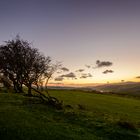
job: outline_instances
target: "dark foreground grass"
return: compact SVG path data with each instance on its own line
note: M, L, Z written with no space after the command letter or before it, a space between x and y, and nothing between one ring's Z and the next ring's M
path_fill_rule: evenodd
M139 100L131 99L127 99L127 98L93 94L74 91L52 90L50 94L64 101L65 109L60 111L56 110L41 103L41 101L36 98L26 97L21 95L4 93L0 93L0 140L126 140L139 140L140 138L139 128L140 122L139 120L140 116L140 104Z

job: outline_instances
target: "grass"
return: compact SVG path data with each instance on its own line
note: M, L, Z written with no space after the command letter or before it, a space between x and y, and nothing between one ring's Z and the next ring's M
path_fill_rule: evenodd
M45 105L41 103L41 101L34 97L27 97L20 95L16 94L4 93L0 93L0 139L3 140L33 140L31 139L38 140L126 140L140 140L140 101L136 99L127 98L109 95L101 95L83 92L81 91L57 90L49 90L50 94L64 101L65 109L59 111Z
M64 101L64 104L68 104L73 105L74 108L76 108L78 104L84 105L87 111L90 112L98 112L107 114L115 117L116 118L117 116L120 117L129 119L136 122L140 120L140 100L136 99L121 97L112 95L96 94L85 92L80 91L60 90L54 90L50 91L51 95L56 97L59 99Z

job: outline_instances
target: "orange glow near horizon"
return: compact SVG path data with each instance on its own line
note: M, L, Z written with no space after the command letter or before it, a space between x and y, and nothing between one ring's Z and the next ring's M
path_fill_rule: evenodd
M139 65L135 71L133 68L129 63L124 66L123 66L118 69L119 66L117 66L119 62L116 62L117 64L115 65L115 61L112 67L106 68L99 68L95 69L91 68L92 69L87 69L83 72L86 73L90 73L94 76L92 77L90 77L81 79L80 77L81 73L78 73L78 74L75 72L76 76L77 79L68 78L64 78L64 80L62 81L55 81L54 79L49 82L53 84L49 84L52 85L59 85L63 86L72 85L77 86L88 85L86 86L91 85L103 84L110 83L119 83L123 81L124 82L132 81L133 82L140 82L140 79L135 77L139 76ZM107 69L111 69L115 71L113 73L103 74L102 72ZM76 68L71 68L71 72L72 71L75 71L75 70ZM58 74L59 75L54 75L54 78L60 75ZM79 68L78 66L77 70ZM61 73L64 74L66 73ZM68 71L67 73L69 73ZM75 69L73 70L72 69Z
M128 82L140 82L140 79L136 78L133 74L131 77L131 75L127 77L128 76L124 77L118 77L117 73L116 76L112 76L110 77L108 76L104 77L101 75L102 76L97 76L92 78L82 79L78 79L74 80L68 79L62 80L64 81L57 82L53 80L50 81L49 84L50 82L49 86L59 86L57 85L62 86L88 86L97 85L111 83L109 84L113 83L117 83Z

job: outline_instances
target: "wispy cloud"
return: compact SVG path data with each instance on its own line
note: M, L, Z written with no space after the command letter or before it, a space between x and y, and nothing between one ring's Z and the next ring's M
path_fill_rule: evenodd
M91 68L91 66L89 65L85 65L86 68Z
M70 70L68 68L64 67L62 67L61 70L65 72L68 72Z
M59 77L66 78L76 78L76 75L72 72L64 75L62 75Z
M96 63L96 67L95 68L108 67L113 65L113 63L109 61L103 61L97 60Z
M87 73L85 73L81 75L80 79L88 78L89 77L94 77L89 73L85 74Z
M105 71L101 73L105 74L112 73L115 71L111 70L105 70Z
M140 76L135 77L138 79L140 79Z
M58 76L60 77L57 77L53 80L58 81L63 81L64 79L65 78Z
M63 73L62 72L62 71L58 71L57 74Z
M85 70L83 69L78 69L80 70L76 70L76 72L83 72Z

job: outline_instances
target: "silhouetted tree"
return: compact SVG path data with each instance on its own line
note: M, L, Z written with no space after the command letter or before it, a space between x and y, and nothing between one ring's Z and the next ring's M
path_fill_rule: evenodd
M28 94L31 95L31 89L32 85L36 83L39 79L39 78L43 77L44 74L47 74L48 69L49 70L51 63L51 59L50 57L46 57L37 50L39 49L33 48L32 49L31 44L26 41L22 40L18 35L15 39L11 40L5 42L5 45L1 45L0 48L0 71L5 75L12 81L14 88L15 92L22 92L22 86L23 84L27 86L28 88Z
M32 86L32 85L36 85L38 87L44 83L47 88L48 81L52 76L52 75L57 69L60 65L58 64L60 63L54 64L51 63L51 58L45 56L39 52L37 48L32 48L30 43L27 41L22 40L18 35L15 39L11 40L5 42L5 45L1 45L0 48L0 74L2 74L4 78L0 80L3 82L7 81L5 80L7 79L13 83L11 84L10 82L10 86L11 85L13 85L15 92L19 92L19 93L23 91L22 88L23 84L28 87L28 95L32 96L31 90L33 89L34 91L38 93L40 98L46 103L58 109L62 109L63 102L58 100L57 98L53 97L48 94L48 98L45 94L43 94ZM9 85L6 85L8 83L3 83L8 87Z
M4 76L9 78L13 83L14 88L15 92L22 92L22 86L23 82L22 77L22 71L23 73L22 68L23 68L22 61L22 57L23 57L22 53L25 52L22 50L26 48L22 46L25 46L25 42L21 41L20 40L18 36L16 39L11 41L6 41L5 43L7 44L0 46L0 69Z

